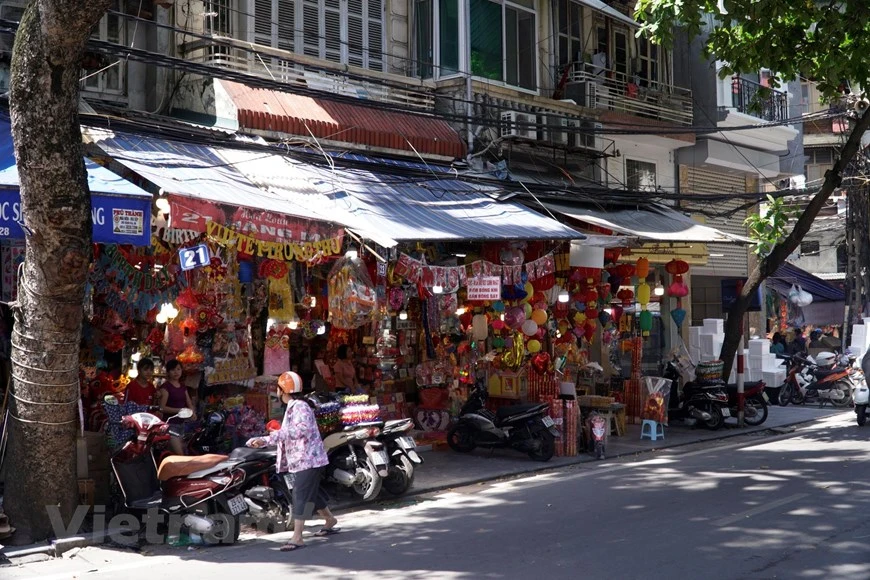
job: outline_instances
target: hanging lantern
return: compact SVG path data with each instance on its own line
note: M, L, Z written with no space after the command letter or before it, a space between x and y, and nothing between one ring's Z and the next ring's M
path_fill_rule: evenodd
M677 326L682 326L683 321L685 320L686 314L686 310L681 308L677 308L670 312L671 317Z
M485 340L488 336L488 329L487 318L485 314L478 314L473 316L472 323L472 335L474 340Z
M669 262L665 265L665 270L672 275L685 274L689 269L688 263L682 260L678 260L674 259Z
M652 328L652 323L653 317L651 311L645 310L640 313L639 320L639 325L641 330L642 336L646 337L650 335L650 332Z
M617 298L622 301L623 305L627 306L631 305L634 299L634 293L631 289L623 288L617 294Z
M689 290L687 286L683 281L682 276L678 274L676 274L673 281L668 288L668 294L673 297L680 298L687 296L689 294Z
M614 322L618 323L624 312L623 307L619 306L613 306L611 309L611 316Z
M636 274L639 279L646 279L649 274L649 262L646 257L642 257L637 260L636 265Z
M645 309L648 304L650 300L650 296L651 292L650 286L644 281L639 284L637 290L637 300L641 305Z

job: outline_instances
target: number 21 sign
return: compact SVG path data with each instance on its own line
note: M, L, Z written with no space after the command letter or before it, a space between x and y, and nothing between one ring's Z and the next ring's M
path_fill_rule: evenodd
M204 244L198 245L186 248L182 248L178 249L181 269L185 271L208 265L210 262L210 255L208 247Z

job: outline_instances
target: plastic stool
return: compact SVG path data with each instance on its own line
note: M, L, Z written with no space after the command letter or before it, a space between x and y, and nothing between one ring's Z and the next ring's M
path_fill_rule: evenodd
M655 442L659 437L664 439L664 425L652 420L643 420L641 430L641 440L646 437Z

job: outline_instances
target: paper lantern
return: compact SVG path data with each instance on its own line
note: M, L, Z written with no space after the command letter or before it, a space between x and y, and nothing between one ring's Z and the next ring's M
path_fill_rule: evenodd
M475 340L485 340L488 336L488 327L486 315L482 314L473 315L472 324L472 335Z
M532 312L531 318L536 324L541 325L545 324L548 319L548 314L546 310L538 309Z
M583 241L572 240L569 253L569 263L570 267L592 268L599 269L603 268L604 262L605 249L601 247L585 245Z
M504 319L505 324L510 328L514 330L520 328L526 319L525 313L523 307L513 307L505 312Z
M675 275L675 278L668 288L668 294L673 297L680 298L687 296L689 294L689 290L687 286L683 281L681 275Z
M588 320L584 326L584 334L586 339L591 342L594 337L595 333L597 327L594 321Z
M643 336L649 336L650 332L652 328L652 321L653 317L651 311L645 310L640 313L639 320L639 325Z
M649 274L649 262L646 257L642 257L637 260L636 265L636 274L639 279L645 279Z
M619 248L606 248L604 252L605 259L606 263L615 263L619 258L623 250Z
M682 260L678 260L674 259L669 262L665 265L665 270L672 275L685 274L689 269L688 263Z
M685 319L687 312L683 309L679 308L671 311L670 313L671 317L677 326L681 326Z
M500 319L501 318L497 318L492 321L491 325L493 329L498 331L504 329L506 326L505 322Z
M538 329L537 323L533 320L526 320L521 327L523 333L527 336L533 336L537 333Z
M569 307L567 303L556 303L553 307L553 316L558 319L563 318L567 316Z
M499 300L493 302L492 307L493 310L497 312L504 312L505 310L505 305L503 301Z
M621 306L613 306L611 309L611 316L614 322L618 323L623 314L624 310Z
M536 339L531 339L533 340L529 340L526 346L526 350L528 350L528 352L533 354L541 351L542 346L540 341Z
M637 301L645 308L649 302L650 298L651 290L649 285L645 282L641 282L638 286L637 291Z
M586 308L588 309L584 312L587 318L587 320L592 320L597 319L599 315L599 311L595 308Z
M576 326L581 326L586 320L586 316L585 314L581 312L577 312L574 316L573 320Z
M607 310L602 310L598 315L598 319L601 325L603 326L607 324L611 321L611 314L606 311Z
M629 305L633 302L634 298L634 293L632 290L623 288L617 294L617 298L621 300L624 305Z

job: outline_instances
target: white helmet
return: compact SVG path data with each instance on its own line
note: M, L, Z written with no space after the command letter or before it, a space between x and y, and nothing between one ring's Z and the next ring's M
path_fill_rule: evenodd
M285 394L294 394L302 392L303 388L303 381L298 373L291 371L287 371L280 375L278 379L278 384L281 391Z
M816 364L821 367L828 367L833 366L836 362L838 357L834 352L825 351L817 354L815 358Z

